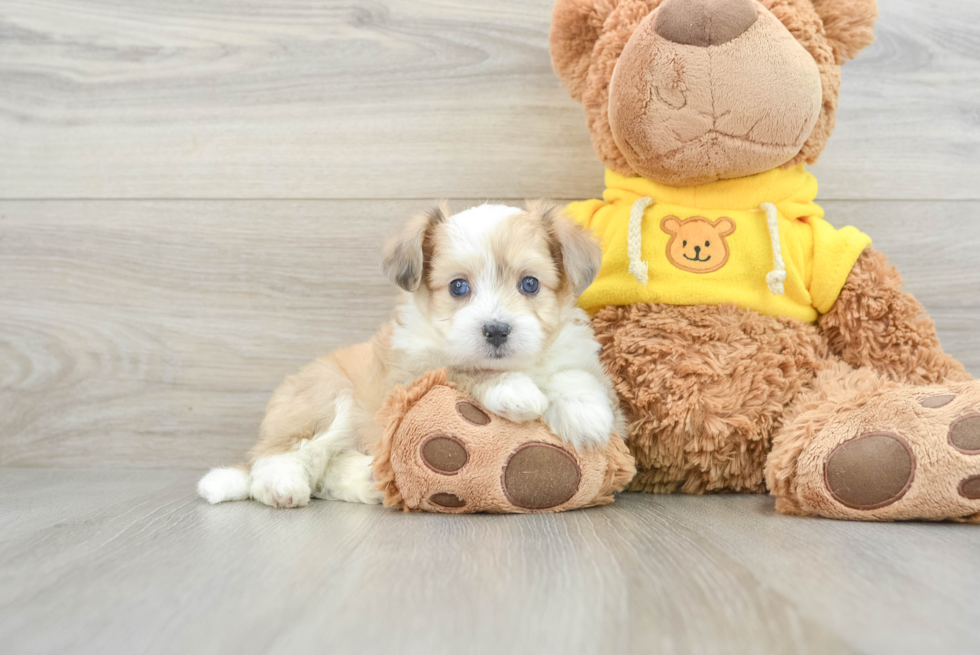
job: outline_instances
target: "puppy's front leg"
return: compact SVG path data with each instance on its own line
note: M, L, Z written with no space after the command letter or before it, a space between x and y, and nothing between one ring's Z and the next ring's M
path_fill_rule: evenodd
M496 375L476 384L470 393L488 410L515 422L523 422L533 420L542 416L548 407L548 399L528 375L518 372L509 372Z
M578 368L555 373L549 380L545 388L549 404L544 416L545 421L554 433L578 449L606 445L615 427L615 417L608 389L592 374Z

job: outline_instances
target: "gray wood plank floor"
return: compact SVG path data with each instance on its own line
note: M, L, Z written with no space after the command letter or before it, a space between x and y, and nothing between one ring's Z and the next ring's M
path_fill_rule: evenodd
M767 496L660 497L628 493L608 507L544 516L467 516L407 515L376 507L317 500L304 510L278 511L250 502L208 506L193 496L194 472L2 469L0 473L0 642L4 653L190 653L567 653L774 653L975 653L980 639L980 609L975 601L980 581L980 530L962 525L872 524L798 519L776 515Z

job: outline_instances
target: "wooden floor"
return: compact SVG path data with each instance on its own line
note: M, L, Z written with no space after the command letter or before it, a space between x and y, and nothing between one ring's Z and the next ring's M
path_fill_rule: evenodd
M193 496L194 480L210 465L238 462L255 437L265 402L282 377L319 354L369 337L390 311L394 292L378 271L377 248L401 221L441 196L458 209L487 198L519 203L523 197L582 198L601 193L603 172L590 147L583 109L560 88L546 53L551 0L0 0L0 653L403 653L980 653L980 528L954 525L873 525L781 517L767 497L623 497L610 507L552 516L406 516L370 507L322 501L300 511L274 511L250 502L211 507ZM980 1L881 0L877 43L845 66L837 129L815 171L829 221L863 229L903 272L907 285L934 318L945 348L980 376Z
M976 603L980 568L980 532L973 525L884 525L796 519L776 515L766 496L658 497L630 493L608 507L549 516L474 516L404 515L375 507L319 500L302 510L278 511L250 502L210 507L193 496L195 473L183 471L4 470L0 474L0 639L5 653L139 653L556 653L976 653L980 638L980 606Z

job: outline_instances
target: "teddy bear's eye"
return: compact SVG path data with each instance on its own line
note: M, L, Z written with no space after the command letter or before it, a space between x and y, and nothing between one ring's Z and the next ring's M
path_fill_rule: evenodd
M685 239L683 242L683 246L686 247L687 243L687 242Z
M706 241L705 243L705 247L709 247L710 245L710 241Z

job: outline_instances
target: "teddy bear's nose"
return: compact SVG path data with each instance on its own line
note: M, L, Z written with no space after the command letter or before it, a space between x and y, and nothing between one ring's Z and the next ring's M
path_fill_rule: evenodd
M655 31L665 39L680 44L704 47L722 44L734 39L746 31L759 17L753 0L667 0L658 9L654 24Z

